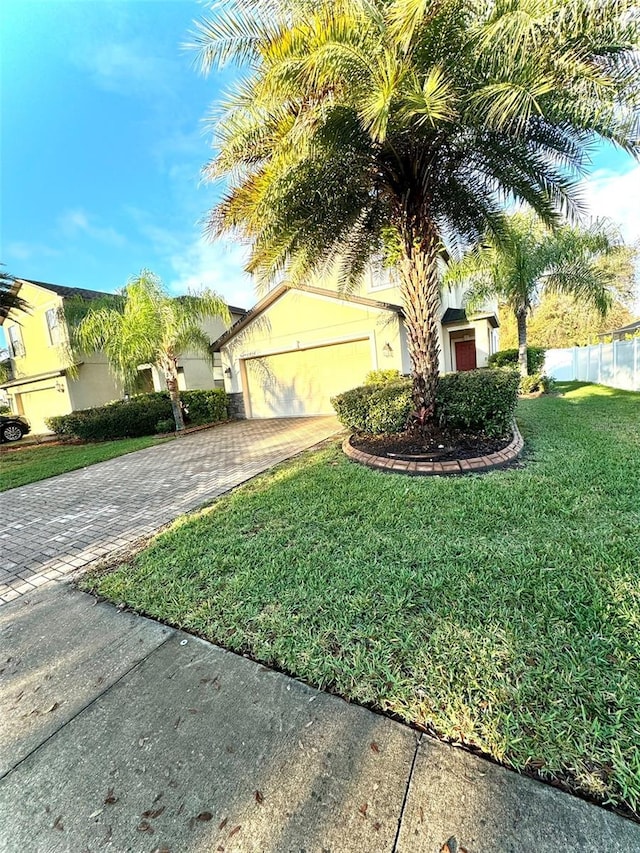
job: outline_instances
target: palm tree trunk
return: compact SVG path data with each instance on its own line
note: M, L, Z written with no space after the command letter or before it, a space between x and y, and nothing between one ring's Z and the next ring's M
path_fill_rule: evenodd
M433 415L439 374L439 363L440 345L438 325L440 302L440 287L437 264L440 248L440 241L435 226L429 222L418 228L410 222L402 230L402 255L400 261L401 287L408 340L408 347L412 365L413 399L416 412L422 422Z
M526 308L516 312L518 339L518 363L521 376L528 376L527 345L527 313Z
M176 427L178 433L185 429L184 421L178 386L178 379L177 366L175 360L171 359L164 365L165 378L167 389L169 393L173 415Z

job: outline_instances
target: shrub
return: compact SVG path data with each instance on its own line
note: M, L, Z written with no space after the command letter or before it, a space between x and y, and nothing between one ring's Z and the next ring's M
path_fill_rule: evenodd
M47 425L57 434L63 436L73 436L86 440L99 441L156 434L159 422L170 422L169 429L173 429L174 423L168 391L138 395L127 400L114 402L101 407L83 410L66 415L53 417L46 419ZM227 406L227 398L223 389L214 389L206 391L190 391L181 393L181 398L189 410L190 420L194 425L213 422L226 418Z
M489 356L488 361L489 367L518 367L518 348L512 348L499 351ZM533 374L540 373L543 367L545 359L545 348L530 346L527 349L527 359L528 373Z
M436 396L436 415L441 426L448 429L468 430L498 437L509 432L516 405L520 377L516 371L500 369L483 369L446 375L440 379Z
M162 419L157 422L156 427L156 433L167 433L171 432L175 430L175 421L172 417L168 419Z
M400 379L383 384L363 385L345 392L331 399L331 403L336 411L339 420L345 427L369 434L397 433L405 429L412 407L411 393L412 389L411 379Z
M552 390L555 384L552 378L543 374L537 373L524 377L520 377L520 392L524 394L528 394L540 392L547 393Z
M401 378L400 371L396 369L378 369L369 372L365 379L365 385L386 384L386 383L395 382Z
M218 389L185 391L181 393L181 399L188 410L190 423L196 425L216 422L227 418L227 395L223 388Z

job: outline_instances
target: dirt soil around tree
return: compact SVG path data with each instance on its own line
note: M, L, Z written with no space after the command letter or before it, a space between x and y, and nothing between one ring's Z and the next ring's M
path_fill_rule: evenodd
M429 461L440 462L479 457L500 451L513 439L512 433L499 438L490 437L483 434L442 430L435 423L422 430L415 430L389 435L373 436L355 433L350 440L354 448L373 455L388 458L408 459L414 461Z

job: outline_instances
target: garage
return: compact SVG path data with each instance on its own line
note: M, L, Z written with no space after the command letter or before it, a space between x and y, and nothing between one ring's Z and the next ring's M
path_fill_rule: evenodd
M71 409L67 395L60 392L56 386L49 385L41 388L25 390L16 395L19 401L16 407L23 412L30 422L31 426L31 433L36 434L51 432L44 419L57 415L68 413Z
M372 345L368 338L281 353L273 355L245 359L244 363L246 374L248 400L252 418L288 417L335 414L329 399L337 394L361 384L372 367Z

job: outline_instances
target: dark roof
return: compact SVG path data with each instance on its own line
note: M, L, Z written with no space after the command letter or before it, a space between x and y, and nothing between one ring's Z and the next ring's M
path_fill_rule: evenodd
M465 309L461 308L447 308L441 320L442 325L452 325L456 324L469 323L475 320L486 319L493 328L498 328L499 324L496 315L492 313L474 314L470 320L467 316Z
M44 282L23 278L15 279L19 282L29 283L54 292L64 298L70 298L77 296L87 299L95 299L103 297L107 295L114 295L108 293L84 288L80 288L65 286Z
M463 308L447 308L443 316L441 321L443 325L447 325L457 323L464 323L468 322L466 312Z
M16 278L17 282L23 282L32 284L52 291L64 298L71 298L75 296L79 296L85 299L95 299L107 296L112 296L117 294L93 290L90 289L65 286L23 278ZM238 315L245 315L246 309L228 305L230 313Z
M378 309L394 311L402 316L404 310L399 306L368 298L342 294L335 291L307 286L294 286L287 284L282 284L276 287L254 306L250 309L211 345L211 349L216 352L242 329L272 304L283 294L288 291L296 291L329 297L341 301L364 305Z

